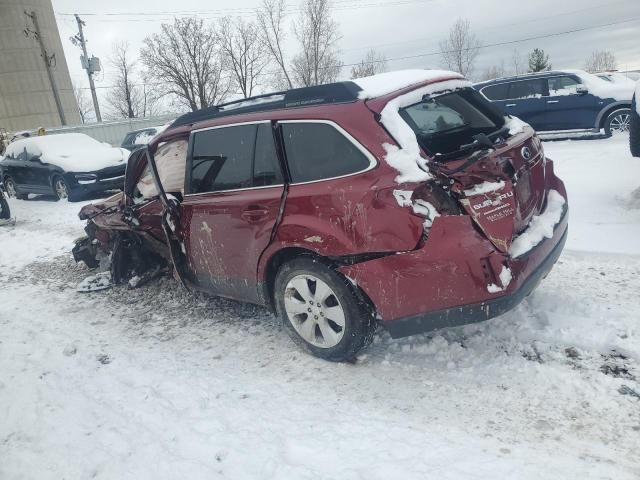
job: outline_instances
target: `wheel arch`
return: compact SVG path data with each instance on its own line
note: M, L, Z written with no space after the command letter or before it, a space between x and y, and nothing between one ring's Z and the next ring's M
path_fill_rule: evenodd
M598 115L596 122L595 128L600 129L604 128L606 120L610 114L617 110L626 109L631 109L631 101L617 101L608 105L601 110Z
M264 278L261 284L262 288L260 293L266 305L275 312L274 297L275 280L279 270L285 263L300 257L306 257L314 259L332 269L339 275L345 278L348 282L348 286L359 299L366 304L370 312L375 315L377 310L374 303L364 290L357 285L354 281L341 272L337 267L342 266L341 262L331 258L323 256L314 251L300 247L288 246L277 251L267 259L263 269Z

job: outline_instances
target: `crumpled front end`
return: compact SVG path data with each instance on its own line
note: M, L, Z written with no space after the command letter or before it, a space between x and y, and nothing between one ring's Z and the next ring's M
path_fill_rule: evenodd
M523 241L515 243L521 248L519 252L503 251L487 238L469 215L445 215L435 218L422 248L339 268L340 272L347 276L365 292L374 304L378 315L393 337L400 337L440 328L472 323L489 319L510 310L532 291L551 269L560 255L566 240L568 224L568 211L564 185L550 170L548 184L546 209L533 219L530 224L519 236L528 236L529 249L522 247ZM549 198L556 195L562 200L550 202ZM538 225L545 222L546 230Z

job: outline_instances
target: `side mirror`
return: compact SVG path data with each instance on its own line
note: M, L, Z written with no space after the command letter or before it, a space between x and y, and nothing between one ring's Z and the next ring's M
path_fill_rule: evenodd
M576 93L579 95L585 95L590 92L589 91L588 88L583 85L578 85L576 88Z
M31 162L39 162L40 160L41 155L35 155L29 158L30 163Z

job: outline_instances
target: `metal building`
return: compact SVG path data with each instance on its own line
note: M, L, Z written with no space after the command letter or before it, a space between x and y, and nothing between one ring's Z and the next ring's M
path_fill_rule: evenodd
M55 17L51 0L0 0L0 128L12 131L60 126L64 123L74 125L80 122L77 105ZM52 83L57 86L60 97L56 100L52 87ZM49 73L42 54L43 47L49 62ZM39 29L42 42L41 46L36 33Z

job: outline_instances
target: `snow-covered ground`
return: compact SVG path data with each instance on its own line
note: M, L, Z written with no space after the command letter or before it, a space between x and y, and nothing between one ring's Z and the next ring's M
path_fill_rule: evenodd
M263 308L184 292L168 278L134 291L119 289L80 295L73 288L88 273L69 258L71 241L83 231L76 214L81 205L37 200L11 202L17 226L0 230L0 479L267 479L636 479L640 477L640 397L639 369L640 355L640 209L628 208L629 193L640 185L640 161L631 158L624 137L605 140L553 142L544 145L568 187L571 212L569 243L559 263L534 294L513 312L485 323L398 340L379 333L373 346L354 364L330 364L297 351L273 317Z

